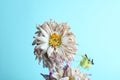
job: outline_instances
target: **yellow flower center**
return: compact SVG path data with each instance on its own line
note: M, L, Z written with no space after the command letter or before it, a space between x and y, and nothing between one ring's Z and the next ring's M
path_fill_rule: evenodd
M61 36L57 35L59 34L53 33L50 37L49 41L49 45L55 47L56 46L60 46L61 42Z
M69 79L70 80L74 80L74 77L70 76Z

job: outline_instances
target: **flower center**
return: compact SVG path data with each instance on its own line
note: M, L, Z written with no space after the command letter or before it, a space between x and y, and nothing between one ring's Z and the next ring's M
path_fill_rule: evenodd
M60 36L55 33L53 33L50 37L49 41L49 45L55 47L56 46L60 46L61 42L61 36Z
M70 76L69 79L70 80L74 80L74 77Z

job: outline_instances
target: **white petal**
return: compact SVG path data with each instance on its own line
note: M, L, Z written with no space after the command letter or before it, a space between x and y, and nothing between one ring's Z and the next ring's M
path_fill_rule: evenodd
M58 54L63 54L64 53L62 49L58 47L57 46L56 51Z
M58 34L62 36L63 36L65 29L62 25L61 23L56 29L56 32L60 33Z
M62 33L61 31L62 35L60 36L65 36L66 34L66 32L67 34L70 29L70 28L66 23L62 23L64 24L61 24L62 29Z
M69 80L69 77L63 77L65 78L61 78L60 80Z
M52 77L53 77L58 80L60 77L60 75L56 72L55 71L52 75Z
M49 36L45 30L40 27L40 29L43 34L47 39Z
M46 51L48 47L48 44L44 43L42 44L40 44L36 47Z
M42 49L47 50L48 46L47 42L46 44L42 45L41 48Z
M51 27L47 24L49 23L43 23L45 24L41 27L50 35L51 33Z
M47 51L48 56L49 56L53 53L54 49L54 48L50 46Z
M63 37L62 40L63 45L64 44L68 44L68 37Z
M37 37L35 38L43 42L48 42L48 39L44 37L40 36L41 37Z
M50 27L51 27L53 31L55 30L58 24L55 22L50 22Z

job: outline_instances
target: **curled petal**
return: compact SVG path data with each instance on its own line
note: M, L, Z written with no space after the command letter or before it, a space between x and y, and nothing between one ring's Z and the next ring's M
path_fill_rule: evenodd
M40 27L40 29L43 34L46 38L49 38L49 36L45 30Z

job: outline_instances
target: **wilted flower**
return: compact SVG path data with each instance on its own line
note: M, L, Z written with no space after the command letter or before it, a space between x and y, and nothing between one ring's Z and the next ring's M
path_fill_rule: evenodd
M43 63L44 67L48 67L50 68L54 67L54 65L58 64L58 65L64 62L64 61L67 62L73 60L77 49L76 48L76 42L75 37L73 33L69 31L70 29L70 27L65 23L58 24L57 22L53 22L49 21L51 22L45 22L44 24L40 25L37 26L38 32L37 30L37 34L34 38L36 39L33 41L33 45L37 45L35 47L34 53L35 51L36 58L40 59L39 60L39 61L43 60Z
M58 24L58 23L54 21L55 22L49 21L51 22L46 22L41 25L37 25L38 32L37 30L36 35L35 37L34 35L35 40L33 41L33 45L35 45L34 52L35 56L36 54L36 59L38 59L40 63L42 59L43 65L43 67L45 67L49 68L49 74L41 74L45 80L91 80L88 78L88 74L81 73L79 68L75 69L73 69L70 65L71 63L74 59L74 55L75 55L77 50L76 47L76 42L74 34L71 32L70 31L70 27L65 23ZM82 58L84 59L80 61L80 64L83 68L88 69L94 64L93 62L93 58L92 60L88 59L87 55L86 55ZM65 65L66 63L66 67Z
M54 77L52 78L55 78L57 80L89 80L88 75L86 74L81 73L79 69L74 70L73 68L69 67L65 72L64 69L59 68L55 71L57 72L54 72L52 76ZM65 74L64 75L64 73L65 73Z

